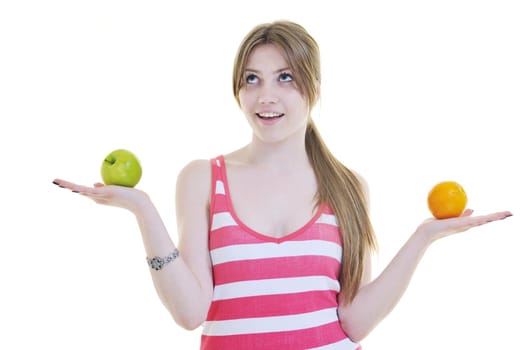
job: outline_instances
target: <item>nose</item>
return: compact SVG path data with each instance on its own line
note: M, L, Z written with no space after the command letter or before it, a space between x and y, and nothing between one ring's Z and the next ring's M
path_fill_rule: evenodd
M258 100L259 103L264 104L268 104L277 103L279 100L277 96L276 90L270 83L266 83L261 86L259 95Z

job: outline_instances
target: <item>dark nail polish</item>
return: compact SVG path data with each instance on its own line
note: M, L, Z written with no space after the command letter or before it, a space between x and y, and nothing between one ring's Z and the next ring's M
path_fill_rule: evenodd
M71 191L74 193L79 193L79 191L73 190Z

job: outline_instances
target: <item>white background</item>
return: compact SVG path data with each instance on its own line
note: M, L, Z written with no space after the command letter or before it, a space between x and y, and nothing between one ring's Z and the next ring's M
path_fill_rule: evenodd
M55 349L198 348L200 329L188 333L177 326L162 307L151 282L135 217L120 209L101 206L51 184L56 176L87 185L100 180L99 167L105 155L115 148L127 148L138 154L145 171L139 187L151 195L175 241L174 186L179 169L193 158L207 158L236 149L248 142L251 133L233 98L230 87L233 56L244 33L260 22L284 18L299 22L312 33L321 46L323 70L322 99L314 117L331 149L341 160L364 176L370 185L373 218L380 245L373 272L377 276L421 221L430 216L425 204L428 191L435 182L451 179L461 183L469 196L469 206L481 214L510 209L514 217L437 242L429 249L399 305L363 343L364 349L520 349L524 322L523 251L524 220L523 121L525 114L525 13L517 1L369 1L335 5L330 2L286 1L241 2L235 4L224 1L41 1L7 0L0 3L0 121L2 204L0 227L0 349L51 348Z

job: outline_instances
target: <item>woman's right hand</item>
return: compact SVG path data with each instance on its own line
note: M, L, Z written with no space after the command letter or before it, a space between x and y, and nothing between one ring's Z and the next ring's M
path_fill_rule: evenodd
M60 179L55 179L52 183L62 188L68 189L75 193L83 195L93 200L99 204L108 205L127 209L133 212L136 212L143 202L149 201L149 197L145 192L135 188L112 185L105 185L101 183L96 183L91 187L80 185Z

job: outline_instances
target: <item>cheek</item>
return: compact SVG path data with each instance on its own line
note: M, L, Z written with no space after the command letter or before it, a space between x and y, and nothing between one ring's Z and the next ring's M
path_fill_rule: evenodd
M309 104L306 98L296 92L291 94L290 93L288 101L290 101L290 105L294 106L297 111L306 112L308 112L310 108L309 109Z
M243 89L239 92L239 103L242 110L246 110L245 109L250 107L251 103L251 101L250 94L245 91L247 90Z

